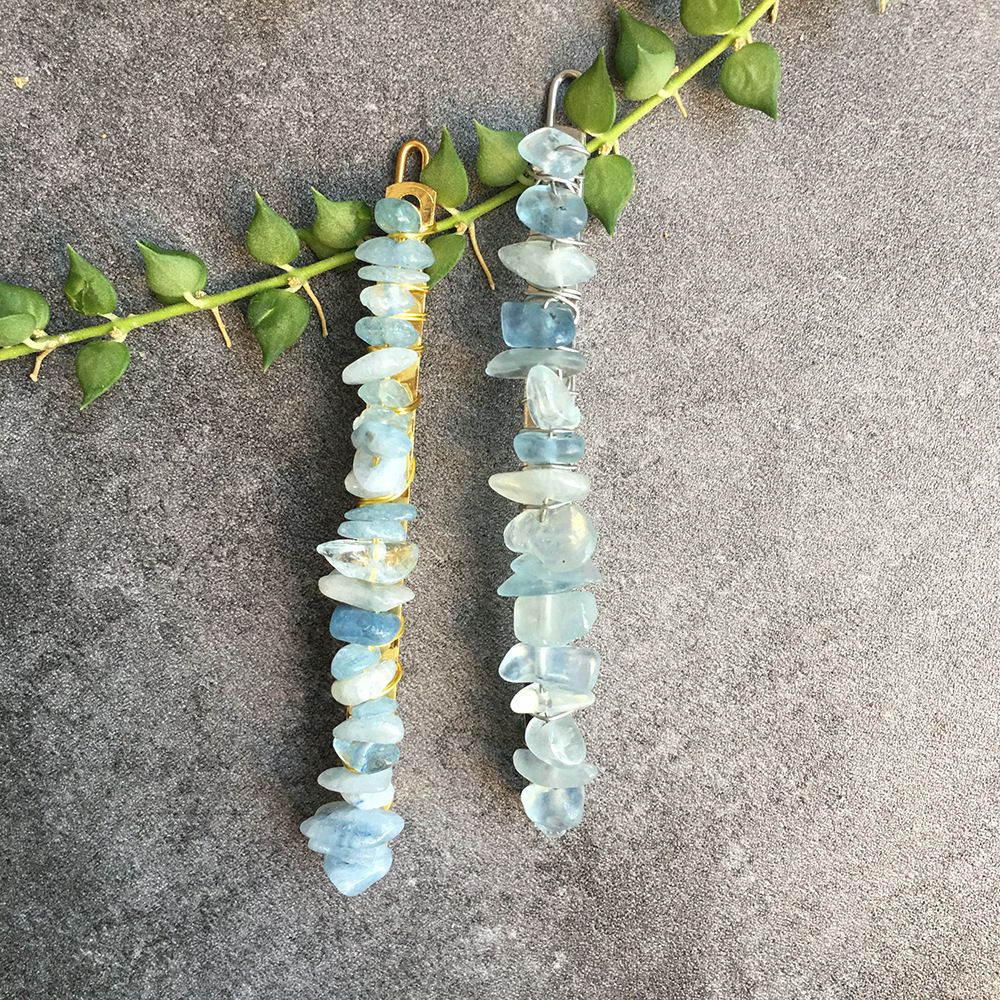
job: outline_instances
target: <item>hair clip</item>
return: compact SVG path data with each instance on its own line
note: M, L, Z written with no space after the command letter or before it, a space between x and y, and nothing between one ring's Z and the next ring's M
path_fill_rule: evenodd
M324 872L343 895L357 895L387 873L393 859L388 843L403 829L404 819L391 809L394 793L392 777L404 728L396 712L398 684L403 673L398 652L403 628L402 605L415 596L403 582L418 560L418 545L408 540L408 524L418 513L409 500L414 469L413 441L428 275L423 269L434 262L433 250L423 242L434 229L435 191L425 185L404 180L407 156L417 150L425 167L430 155L424 144L412 139L399 150L395 179L375 208L375 224L388 235L368 240L357 249L356 257L365 263L358 275L375 283L362 291L360 299L372 314L357 321L355 332L369 347L367 353L344 368L343 382L359 386L359 396L367 405L353 425L354 462L345 487L360 500L337 530L338 538L317 547L334 569L318 582L321 592L339 604L332 614L330 630L333 637L346 643L332 658L332 696L347 708L348 718L333 729L333 748L342 764L323 771L318 780L324 788L341 793L342 801L325 804L299 826L311 849L324 855Z
M512 575L498 588L499 595L515 597L513 628L518 641L505 656L498 670L506 681L525 684L511 700L512 711L530 716L525 733L526 746L513 754L514 767L529 783L520 796L526 813L542 833L556 838L582 822L584 787L598 775L598 769L586 760L586 746L574 714L591 704L601 658L594 650L572 644L585 636L597 619L595 596L582 588L602 579L591 561L597 536L591 517L578 505L590 491L590 479L577 469L584 453L584 439L576 432L581 416L575 402L577 377L587 362L575 346L581 298L578 286L596 273L594 262L582 252L579 236L589 217L582 196L584 168L589 158L580 130L554 125L559 86L580 73L568 69L552 80L546 126L526 136L517 147L538 182L520 194L515 212L530 231L526 240L498 251L502 264L528 282L523 302L505 302L501 310L502 337L508 348L491 360L486 373L497 378L524 379L524 427L512 444L523 469L490 476L491 489L524 507L504 529L504 543L518 556L511 562Z

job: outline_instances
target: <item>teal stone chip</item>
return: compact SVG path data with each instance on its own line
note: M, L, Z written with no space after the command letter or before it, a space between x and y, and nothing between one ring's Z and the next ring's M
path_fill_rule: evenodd
M397 712L398 703L396 699L386 696L381 696L374 699L360 703L351 707L350 714L351 719L366 719Z
M333 738L357 742L392 744L398 743L403 737L405 732L402 720L395 714L382 714L372 718L359 717L352 714L350 718L338 724L333 731Z
M501 308L501 329L504 342L512 348L539 348L572 347L576 336L576 325L573 310L560 300L545 304L536 301L518 302L504 302Z
M540 647L517 643L508 651L499 667L500 676L509 682L533 684L540 683L561 687L578 694L585 694L593 688L600 670L601 658L595 650L581 646Z
M527 189L519 196L516 206L516 215L530 229L558 239L569 238L577 235L585 226L588 216L587 208L582 198L563 186L538 184Z
M416 206L404 199L387 197L379 200L375 205L374 220L377 226L384 232L388 234L403 233L418 233L421 227L421 215Z
M547 126L529 133L518 143L518 152L527 162L544 174L564 180L569 180L581 174L591 154L579 140L560 129L551 126Z
M528 749L520 749L515 751L513 758L515 769L530 782L548 788L566 788L583 786L593 781L600 772L595 765L585 762L572 766L557 766L544 762Z
M329 880L340 893L347 897L357 896L382 878L389 871L392 861L391 849L383 845L373 852L372 856L361 861L348 862L329 853L324 856L324 871Z
M384 283L379 283L364 288L360 295L360 300L365 307L376 316L397 315L412 311L416 305L416 300L410 291L403 285Z
M384 743L357 742L334 737L333 744L334 751L347 767L359 772L368 773L377 772L390 768L400 760L400 749L396 744Z
M378 663L381 658L381 650L367 645L350 644L343 647L334 655L331 665L331 674L338 680L344 679L360 673Z
M371 380L362 384L358 391L359 397L369 405L378 405L398 409L409 406L413 400L412 395L407 387L395 379L386 377L375 380Z
M501 596L515 597L562 593L600 582L601 576L591 560L569 571L559 572L547 569L535 555L522 554L512 561L511 568L515 571L500 586L496 592Z
M434 251L420 240L409 239L398 241L385 236L368 240L360 245L355 252L356 258L364 262L383 266L408 267L422 269L434 263Z
M346 521L341 523L337 531L338 536L345 538L364 540L403 541L407 538L406 531L398 521L385 519L387 520L353 521Z
M359 269L358 274L362 279L374 282L380 282L396 284L419 285L427 284L429 278L428 274L421 270L412 268L390 267L379 265L367 265Z
M330 631L333 637L349 643L377 646L386 646L400 635L402 628L402 619L397 615L387 612L372 612L342 604L336 608L331 616Z
M411 322L399 316L367 316L358 320L355 325L355 333L364 342L372 346L379 347L383 346L408 348L417 342L420 335Z
M535 287L556 289L577 285L590 279L596 274L596 264L576 246L539 239L531 239L521 243L502 247L498 252L499 259L507 269L523 278Z
M510 379L525 379L534 367L545 366L567 378L585 370L587 363L585 356L581 352L568 348L552 349L515 348L497 354L487 365L486 374L492 377Z
M565 431L525 430L518 433L513 440L514 451L519 459L527 465L576 465L583 459L585 451L585 442L581 435Z
M351 441L355 448L383 459L403 458L412 450L413 442L406 430L387 422L383 423L375 419L367 419L357 425L352 434Z
M391 519L403 521L414 520L417 516L417 509L414 505L407 503L392 503L386 502L363 505L346 512L345 517L349 520L374 520Z
M521 642L536 646L562 646L582 637L591 629L597 618L596 598L588 591L572 591L555 594L521 596L516 599L514 605L514 634Z
M535 784L530 784L521 792L521 799L526 814L540 832L549 837L557 838L582 823L584 800L584 791L583 787L549 789Z

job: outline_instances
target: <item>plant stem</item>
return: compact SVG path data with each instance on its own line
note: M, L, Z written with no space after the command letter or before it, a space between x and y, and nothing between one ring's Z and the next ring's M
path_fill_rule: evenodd
M61 334L37 339L33 348L23 344L0 349L0 361L40 351L47 351L61 345L107 335L116 329L122 333L163 320L215 308L271 288L288 287L290 279L297 279L303 285L312 277L350 262L355 258L354 251L347 251L309 265L287 270L284 274L199 299L197 306L183 301L154 311L124 317L116 321L78 329ZM683 70L676 74L662 90L642 103L607 131L592 138L586 148L592 152L612 143L663 102L677 94L681 87L719 56L738 39L745 36L755 24L777 5L778 0L763 0L730 31ZM462 224L469 226L479 218L512 200L525 190L525 184L517 182L478 204L438 222L437 231L450 230Z

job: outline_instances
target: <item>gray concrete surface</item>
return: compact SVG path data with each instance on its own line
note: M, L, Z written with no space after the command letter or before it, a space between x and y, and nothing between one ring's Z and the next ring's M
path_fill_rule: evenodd
M401 711L408 727L396 801L407 822L390 876L358 900L338 897L296 827L326 796L314 777L331 764L328 605L315 588L324 564L313 550L341 520L355 398L338 373L357 353L358 279L343 273L316 282L333 322L327 343L313 330L263 378L249 333L231 307L232 353L202 316L132 334L133 367L110 395L78 413L72 349L58 350L33 386L25 361L0 365L0 585L3 821L0 997L309 999L554 998L985 1000L1000 995L998 884L998 212L995 4L968 5L960 14L903 0L822 5L785 0L777 25L756 33L779 46L785 67L780 123L726 105L713 70L686 88L687 122L668 106L625 137L639 186L612 244L593 225L587 235L601 270L587 290L582 396L604 582L593 641L606 657L596 705L581 720L603 777L592 789L585 826L555 844L539 838L521 815L510 757L521 736L495 665L510 642L511 604L494 595L508 561L499 536L511 509L485 487L489 473L512 467L518 404L511 384L487 381L482 368L499 346L498 306L518 283L499 269L495 294L470 262L433 292L419 430L417 598L408 621ZM261 275L240 244L257 186L277 209L306 222L312 183L333 198L380 196L400 141L450 126L463 155L474 156L473 120L527 131L538 124L546 80L613 39L613 6L585 0L431 4L193 0L40 4L11 0L0 24L0 276L59 296L67 240L114 277L126 309L148 309L134 240L144 237L202 253L216 290ZM682 63L702 47L679 30L676 3L628 5L675 33ZM510 210L483 219L479 236L489 259L521 232ZM58 303L52 329L76 325Z

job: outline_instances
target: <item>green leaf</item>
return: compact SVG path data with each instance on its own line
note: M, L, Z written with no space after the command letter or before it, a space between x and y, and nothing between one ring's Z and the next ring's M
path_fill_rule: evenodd
M207 279L207 268L203 261L194 254L184 251L170 250L149 242L138 241L138 245L145 260L147 285L158 300L167 306L185 300L185 293L192 295L203 288Z
M49 321L49 307L47 301L37 292L31 289L8 283L0 282L0 316L4 316L16 314L30 314L34 320L34 329L43 330Z
M96 340L87 344L78 352L75 365L77 378L83 393L82 409L106 391L120 379L129 365L130 355L128 347L123 343L110 340Z
M603 47L592 65L579 77L572 82L566 91L563 103L565 112L572 122L583 131L596 135L608 130L614 123L616 111L616 99L606 65Z
M0 347L6 347L20 344L33 335L36 328L34 317L29 313L14 313L0 317Z
M479 141L479 150L476 166L477 175L484 185L495 187L506 187L516 182L527 167L527 162L520 156L517 146L524 137L523 132L493 130L475 121L475 126Z
M780 81L780 60L777 51L768 43L754 42L744 46L730 55L723 65L720 75L720 84L727 97L736 104L761 111L777 121L777 100Z
M70 267L64 287L66 297L71 307L76 311L87 316L107 315L113 312L117 305L117 294L111 282L95 267L78 254L71 246L67 245Z
M742 17L740 0L681 0L680 9L680 20L684 27L690 34L699 36L720 35L725 34L733 29Z
M601 221L609 235L613 235L615 224L633 192L635 181L633 164L624 156L617 154L592 157L585 166L583 197L589 211Z
M254 336L262 350L263 367L265 371L280 354L299 339L307 326L311 315L309 305L303 298L286 289L270 289L259 293L251 299L248 309L248 321Z
M367 235L372 223L372 209L363 202L354 200L334 202L327 198L313 187L312 191L316 206L316 216L310 228L310 232L316 243L315 247L310 240L306 240L317 255L325 257L346 249L352 249L359 245ZM317 246L329 251L320 254Z
M268 206L260 195L255 191L256 210L246 233L246 244L248 251L253 258L263 263L279 266L288 264L302 251L299 238L293 226L279 214Z
M675 66L675 52L673 44L667 35L658 29L632 18L624 8L619 8L621 31L615 54L616 69L625 82L625 97L630 100L644 100L652 96L662 89L672 74Z
M435 256L435 262L425 269L428 276L428 289L445 277L457 264L463 255L466 244L466 236L456 233L445 233L427 241L427 245L431 248Z
M469 191L468 176L454 146L446 127L443 127L440 146L420 175L420 182L434 189L437 195L437 203L447 208L457 208L467 199Z
M296 232L301 241L306 244L317 258L324 259L333 256L340 251L328 246L321 240L317 238L310 228L297 228Z

